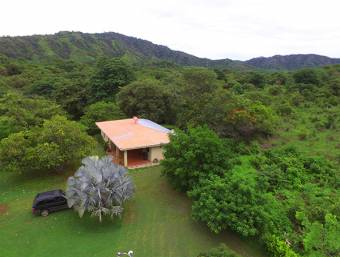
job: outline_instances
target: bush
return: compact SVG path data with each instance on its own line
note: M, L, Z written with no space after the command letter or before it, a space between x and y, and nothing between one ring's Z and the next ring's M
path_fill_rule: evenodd
M88 157L82 160L82 165L75 174L74 176L69 178L67 184L67 189L66 193L69 207L73 207L79 214L81 218L86 210L93 216L97 216L101 222L103 215L118 216L120 217L123 211L123 203L132 197L134 191L134 187L131 180L127 175L127 171L124 167L114 164L109 156L100 159L97 157Z
M274 257L299 257L299 255L292 250L287 244L276 236L270 236L270 237L266 239L266 246L268 250L272 255Z
M193 199L192 212L194 219L204 222L213 232L218 233L229 228L238 233L244 236L253 236L259 233L259 229L263 224L262 206L265 204L265 200L257 189L256 178L252 172L243 173L235 172L228 178L223 178L216 176L211 176L202 182L191 191L189 192L189 196Z

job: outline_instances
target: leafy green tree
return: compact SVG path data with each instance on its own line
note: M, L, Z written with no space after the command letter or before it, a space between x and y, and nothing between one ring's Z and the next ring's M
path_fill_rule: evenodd
M315 69L301 69L303 70L296 71L293 75L293 77L296 83L307 84L312 84L317 85L320 83L320 79L318 73Z
M9 93L0 98L0 125L2 129L0 133L0 139L7 137L11 133L16 132L33 127L34 126L41 125L45 119L48 119L55 115L64 114L64 111L57 105L53 102L44 99L38 98L28 98L21 95L12 93Z
M221 87L220 83L216 78L216 74L212 71L201 68L193 68L184 71L183 78L184 76L184 82L182 87L181 96L182 96L178 103L178 112L176 124L183 129L189 125L196 126L207 124L212 128L211 124L215 124L219 118L223 113L224 107L219 104L221 102L225 103L231 97L225 92L221 91Z
M159 123L173 123L175 118L174 109L174 100L175 98L167 88L158 81L156 80L146 79L148 80L144 80L136 81L121 89L117 96L117 101L118 105L123 112L128 116L139 116L144 117Z
M225 74L223 70L219 69L214 69L214 73L215 72L217 76L216 78L219 80L225 81L227 79Z
M270 74L268 79L268 83L272 85L285 85L289 83L291 79L291 75L290 77L286 72L275 72Z
M4 138L11 134L12 133L18 132L20 129L20 127L16 126L16 123L13 117L5 116L0 116L0 139Z
M132 197L134 190L134 186L131 180L127 175L127 171L124 167L113 164L111 157L104 157L100 159L97 157L88 157L82 160L82 165L74 175L67 180L67 189L66 194L69 207L73 207L78 212L80 217L82 217L86 210L88 212L93 216L97 216L101 222L102 220L102 216L106 215L115 216L121 216L124 202L128 200Z
M213 130L223 137L241 138L250 140L257 136L269 135L273 133L276 123L276 115L270 107L264 105L257 101L252 101L233 95L230 91L223 89L216 79L215 74L210 72L199 69L188 70L184 75L186 82L183 89L182 95L183 99L179 102L177 125L182 128L184 128L189 125L194 126L198 126L206 124Z
M59 85L54 81L50 79L44 79L42 80L34 81L30 88L28 90L28 94L33 95L38 95L46 97L52 97L54 93L54 92Z
M330 87L332 91L332 93L336 96L340 96L340 78L335 78L331 80L330 83Z
M223 89L218 89L207 97L207 101L199 103L200 107L198 108L188 106L181 114L180 118L184 121L184 117L187 123L193 126L198 126L202 124L206 124L221 136L226 137L230 137L240 139L250 140L258 136L266 136L273 133L277 122L277 117L271 108L264 105L256 101L250 101L241 97L236 97Z
M13 171L22 172L50 170L56 170L70 163L78 160L86 156L92 152L96 142L84 132L84 128L76 122L67 120L64 116L55 116L50 120L46 120L41 127L34 127L28 130L11 134L7 138L0 140L0 163L4 169Z
M265 86L266 80L265 76L261 73L257 72L250 72L247 77L247 82L252 84L256 87L261 88Z
M83 115L85 107L88 102L90 97L90 93L89 88L86 81L83 82L75 79L75 80L71 82L66 80L65 83L59 85L55 90L53 94L53 99L68 113L75 119L79 119Z
M204 178L210 174L217 174L222 175L226 169L228 169L230 165L229 161L232 157L228 150L228 146L212 131L205 127L198 127L196 128L190 128L185 132L179 130L170 136L170 143L164 146L165 154L164 153L165 158L162 162L163 168L163 174L167 176L170 182L177 188L184 191L192 189L199 181L200 179Z
M114 102L107 102L101 101L93 104L87 107L84 114L81 118L80 122L86 126L87 128L88 133L92 135L97 134L99 131L95 124L96 121L114 120L124 118L124 114L123 113Z
M103 58L98 61L97 70L95 74L92 79L92 94L95 100L97 101L105 99L113 99L115 95L118 91L120 87L127 85L134 80L135 76L133 72L131 67L126 63L120 59L116 58L111 59Z

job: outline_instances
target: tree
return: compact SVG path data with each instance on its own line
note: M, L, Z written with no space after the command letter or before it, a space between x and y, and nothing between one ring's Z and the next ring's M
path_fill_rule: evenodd
M283 72L274 72L269 74L268 83L272 85L285 85L289 82L290 78L287 73Z
M76 122L67 120L64 116L55 116L50 120L46 120L41 127L34 127L30 129L16 133L10 134L7 138L0 140L0 163L5 170L20 172L24 172L50 170L54 170L59 169L65 165L78 160L88 155L92 152L96 142L84 132L84 128Z
M123 112L130 117L135 116L139 116L144 117L159 123L173 123L174 119L173 104L173 97L169 90L163 85L159 81L151 79L136 81L125 87L121 89L117 96L117 101L118 105Z
M28 90L28 94L33 95L38 95L46 97L53 97L51 96L55 93L54 92L59 85L58 86L59 83L51 79L45 79L44 77L44 79L36 81L34 81L30 88Z
M130 177L127 176L127 171L124 167L114 164L110 157L104 157L99 159L98 157L87 157L82 160L82 165L73 176L68 179L66 195L68 200L69 207L73 207L79 214L81 218L86 210L93 216L97 216L101 222L103 215L117 216L121 216L123 209L123 203L131 198L134 191L134 187Z
M216 91L208 95L198 103L191 106L186 104L182 109L183 111L178 115L181 123L186 123L192 126L198 126L202 124L207 124L210 128L223 137L230 137L238 139L243 139L249 141L258 136L266 136L272 134L276 125L277 117L271 108L264 105L257 101L252 101L233 95L224 89L217 89Z
M250 140L257 136L266 136L272 133L276 123L276 117L272 109L257 101L252 101L239 96L235 95L230 91L222 88L220 83L216 79L216 75L210 71L198 69L186 71L184 75L186 82L183 87L182 98L179 104L177 118L177 124L180 128L184 128L188 126L198 126L205 124L221 136Z
M87 107L84 114L81 118L80 122L86 126L89 134L93 135L98 133L99 129L96 127L95 122L99 121L112 120L124 118L125 115L123 113L114 102L107 102L101 101L93 104Z
M340 78L335 78L331 80L330 83L330 87L332 91L332 93L336 96L340 96Z
M165 154L164 153L165 158L162 162L163 168L163 174L167 176L170 182L177 188L184 191L190 190L198 183L200 179L206 177L210 174L222 174L230 167L229 159L231 159L232 155L227 146L215 133L206 127L198 127L196 128L190 128L185 132L178 130L172 135L170 135L170 143L164 146Z
M0 139L5 138L12 133L18 132L20 129L16 124L15 120L11 117L7 116L0 116Z
M0 126L2 129L0 133L0 139L7 137L11 133L16 132L36 126L41 125L45 119L49 119L55 115L63 115L65 112L58 105L51 101L46 100L41 98L33 98L23 97L22 95L13 93L9 93L0 98Z
M72 80L74 81L67 80L63 83L58 86L55 90L52 97L66 111L75 119L79 119L83 115L84 109L88 102L90 98L90 93L88 85L86 81L82 81L77 79Z
M105 99L113 99L115 95L118 91L120 87L127 85L134 80L134 74L131 67L126 63L120 59L116 58L111 59L103 58L98 61L97 66L97 70L95 74L92 79L92 94L97 101Z
M310 84L317 85L320 83L320 79L318 73L315 69L302 69L298 71L296 71L293 75L293 77L296 83L306 84Z
M261 88L265 86L266 80L265 76L261 73L257 72L249 72L247 78L247 82L252 84L256 87Z
M178 104L178 113L176 123L180 128L186 128L188 125L197 126L207 123L211 128L210 124L216 120L215 117L221 113L222 106L216 103L216 97L221 96L225 99L229 97L229 95L222 91L220 82L216 78L216 74L212 71L201 68L194 68L183 71L184 81L181 92L181 98ZM211 119L206 120L207 116ZM214 121L209 122L212 118ZM212 111L213 115L211 116Z

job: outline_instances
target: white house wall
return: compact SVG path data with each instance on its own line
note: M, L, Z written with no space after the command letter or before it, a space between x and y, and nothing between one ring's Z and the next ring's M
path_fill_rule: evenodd
M152 162L154 162L157 158L158 162L163 159L164 159L163 151L162 147L158 146L160 147L154 147L150 148L149 153L149 160Z

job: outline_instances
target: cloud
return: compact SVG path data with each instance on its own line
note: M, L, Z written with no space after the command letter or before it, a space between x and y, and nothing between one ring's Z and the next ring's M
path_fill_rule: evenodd
M123 1L103 0L89 0L77 1L61 0L57 1L35 0L12 0L2 2L2 13L0 17L0 24L7 24L0 27L0 35L22 35L54 33L61 30L70 30L88 32L96 32L113 31L145 39L202 57L206 57L215 59L230 58L243 60L257 56L269 56L277 54L306 53L316 53L340 58L340 17L338 13L340 2L336 0L232 0L164 0L160 1L152 0L127 0Z

